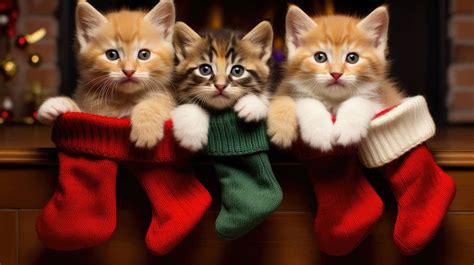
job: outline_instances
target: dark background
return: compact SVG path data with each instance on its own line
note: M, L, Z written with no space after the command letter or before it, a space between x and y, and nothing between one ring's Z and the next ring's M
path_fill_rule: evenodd
M336 13L364 16L380 5L387 4L389 8L391 18L389 38L390 56L392 63L391 77L400 84L400 87L410 95L423 94L427 99L433 116L439 125L446 124L446 63L448 58L447 47L446 23L447 19L447 0L392 0L388 1L376 0L360 0L356 1L346 0L313 0L309 1L291 1L311 15L324 14L329 9L333 8ZM273 24L277 38L284 39L284 20L289 1L253 0L227 1L207 0L197 1L175 0L177 12L177 19L185 22L196 30L204 29L213 25L212 21L216 12L220 14L224 27L248 30L264 19L270 20ZM58 15L60 19L60 66L62 73L62 83L60 92L67 95L72 93L77 75L73 56L74 20L75 1L60 1L61 5ZM126 7L133 9L150 9L158 2L154 0L88 0L91 4L101 11L111 11Z

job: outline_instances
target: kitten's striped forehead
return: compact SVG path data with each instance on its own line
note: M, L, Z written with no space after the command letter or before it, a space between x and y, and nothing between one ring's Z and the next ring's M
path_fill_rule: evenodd
M225 30L218 31L206 34L204 39L207 43L206 48L206 52L202 53L203 58L202 59L210 62L214 62L216 58L224 58L233 64L236 60L238 45L242 36L242 34Z

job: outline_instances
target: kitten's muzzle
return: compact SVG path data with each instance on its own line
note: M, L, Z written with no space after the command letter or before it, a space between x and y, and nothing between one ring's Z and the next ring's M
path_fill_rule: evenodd
M135 72L135 70L132 70L122 69L122 71L127 78L131 78Z
M229 84L214 84L215 88L218 90L219 94L222 94L224 90L228 85Z
M331 72L330 75L332 76L335 81L336 81L344 74L337 72Z
M333 80L333 82L329 83L328 86L344 86L343 81L342 83L342 79L341 81L340 78L343 74L344 73L335 72L331 72L330 75L332 76Z

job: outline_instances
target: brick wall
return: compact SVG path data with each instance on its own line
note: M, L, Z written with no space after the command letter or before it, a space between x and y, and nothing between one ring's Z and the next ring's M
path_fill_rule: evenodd
M60 82L60 75L57 64L57 49L58 21L56 16L56 12L58 8L59 0L18 0L20 11L20 15L17 24L17 34L27 34L33 32L42 27L46 29L47 33L46 37L38 42L27 47L26 50L20 50L15 47L12 52L15 60L18 66L18 72L12 83L11 90L11 95L15 104L14 112L16 116L20 116L27 115L24 102L26 93L31 87L32 82L37 81L41 82L44 92L46 96L57 94ZM31 53L38 53L42 58L42 64L38 67L31 67L28 62L28 58Z
M451 42L451 60L449 68L449 96L447 101L448 107L448 121L455 123L470 123L474 122L474 4L473 0L451 0L451 15L449 23L449 35Z

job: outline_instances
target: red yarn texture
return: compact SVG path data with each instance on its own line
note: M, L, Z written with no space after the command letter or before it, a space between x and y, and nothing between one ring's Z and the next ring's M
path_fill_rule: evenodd
M97 245L110 238L116 227L116 205L115 200L117 164L113 161L106 159L94 157L87 158L78 156L73 156L66 153L59 153L59 176L57 189L37 220L36 226L38 235L45 245L52 249L63 250L73 250Z
M356 148L348 148L336 147L330 152L325 153L312 149L299 139L292 149L306 163L318 205L318 211L314 222L316 238L322 251L331 255L346 255L356 248L365 237L380 217L383 209L383 204L379 197L365 178L361 170L361 165L356 154ZM431 240L437 231L454 197L456 189L453 179L442 170L436 163L426 144L420 144L397 159L379 168L392 190L397 201L398 212L394 230L394 242L404 255L414 255L423 249ZM377 114L375 119L389 112L395 107L391 107Z
M188 157L189 153L184 149L180 148L175 142L172 132L173 125L171 120L166 120L164 128L164 137L154 149L149 150L136 148L133 143L129 140L131 124L129 119L123 119L113 118L83 113L72 112L63 114L55 123L52 134L52 140L56 145L57 149L66 151L71 153L82 154L104 157L118 161L126 161L157 162L161 163L172 162Z
M294 147L295 152L300 157L307 167L309 177L312 183L318 205L317 212L314 222L314 229L319 248L325 253L336 256L346 255L354 250L366 237L383 212L383 203L363 174L361 165L357 156L357 150L353 148L337 148L326 154L311 148L299 141Z
M184 161L189 154L175 144L172 134L172 121L167 121L165 125L165 137L153 150L142 150L135 148L129 139L130 129L130 121L126 119L117 119L82 113L66 113L60 117L55 124L52 138L59 152L59 176L57 189L37 220L37 234L45 245L53 249L62 250L73 250L91 247L103 243L112 236L116 226L116 206L115 185L118 162L126 162L147 194L152 206L152 220L146 236L147 245L152 253L159 255L168 253L186 236L199 221L211 203L210 194L194 176L189 166Z
M380 168L391 188L397 201L398 211L393 237L395 243L404 255L414 255L423 249L431 240L438 230L445 215L455 195L456 190L454 180L442 170L436 163L431 153L425 144L421 144L399 158Z

